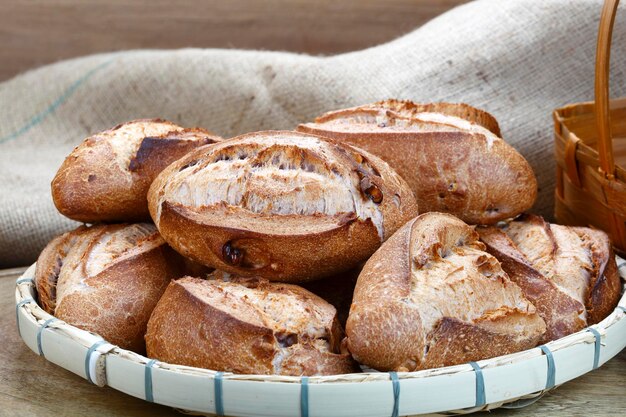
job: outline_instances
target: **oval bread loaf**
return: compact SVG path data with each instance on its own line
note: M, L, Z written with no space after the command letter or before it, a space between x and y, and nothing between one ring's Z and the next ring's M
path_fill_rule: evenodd
M216 279L225 276L220 274L208 280L187 277L171 282L155 309L150 319L146 336L147 353L149 357L171 363L243 374L328 375L354 372L357 368L349 354L340 350L343 331L337 320L335 308L320 298L298 286L253 278L243 278Z
M619 300L621 288L616 262L608 236L602 231L581 227L570 227L547 223L538 215L524 215L515 220L497 227L478 227L478 231L489 252L497 258L511 279L521 287L526 297L534 304L548 327L541 343L557 339L599 322L612 312Z
M195 150L163 171L152 184L148 196L151 215L165 240L180 253L208 266L245 276L260 276L268 279L295 282L324 277L352 268L371 255L381 243L405 222L417 214L417 203L407 185L386 163L362 150L303 133L280 131L267 131L248 134Z
M382 158L405 179L416 196L421 212L437 211L450 213L471 224L491 224L504 219L511 218L531 207L536 199L537 185L533 171L528 163L516 150L501 139L498 124L488 113L464 104L437 103L429 104L417 104L407 101L388 100L373 104L326 113L311 123L299 125L298 130L336 139L357 146Z
M182 275L183 260L165 244L153 224L118 224L79 228L58 237L51 241L41 254L36 265L36 285L40 304L45 311L74 326L99 334L108 341L121 347L142 353L145 349L144 336L148 320L153 309L171 279Z
M358 362L381 371L411 371L446 366L484 359L519 351L535 346L545 331L545 324L517 285L511 282L494 257L485 252L476 232L469 226L451 215L438 213L426 213L409 222L391 237L367 262L358 279L346 328L348 348Z
M104 221L111 222L144 221L150 219L146 197L149 186L154 179L164 168L196 147L222 140L201 128L187 129L160 119L147 119L128 122L89 137L73 150L63 163L52 182L52 197L57 208L63 215L78 221L92 223Z

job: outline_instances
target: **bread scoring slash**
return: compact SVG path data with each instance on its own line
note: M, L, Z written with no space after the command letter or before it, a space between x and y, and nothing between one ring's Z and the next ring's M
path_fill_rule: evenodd
M164 170L153 183L148 194L149 206L153 220L168 243L182 254L208 266L245 276L258 276L273 280L297 282L319 278L350 269L366 259L402 224L417 214L415 198L405 182L382 160L362 150L311 135L286 131L268 131L248 134L197 149Z
M99 334L108 341L121 347L141 353L145 350L144 336L148 320L153 309L171 279L181 276L185 271L185 261L167 246L153 224L132 224L104 225L79 228L53 239L40 255L36 267L35 280L40 304L44 310L71 325Z
M571 227L547 223L539 216L526 214L508 223L495 226L477 228L482 241L486 244L487 250L501 262L503 268L522 289L527 298L532 301L547 325L547 331L543 338L543 343L563 337L599 322L612 312L620 299L621 285L614 254L608 236L603 231L582 227Z
M322 299L296 285L270 282L264 279L231 277L220 272L206 280L188 277L171 282L155 309L150 319L146 336L147 353L149 357L170 363L244 374L317 375L343 374L355 372L358 368L348 353L340 347L343 331L337 320L335 308Z
M452 365L494 357L534 347L545 332L545 324L534 307L524 296L520 288L510 280L495 258L484 251L485 247L478 239L478 234L468 225L452 215L432 212L421 215L409 222L391 237L366 263L358 279L346 328L348 348L357 361L377 370L413 371Z
M409 101L387 100L362 106L330 112L318 117L314 123L306 123L299 126L297 130L336 139L357 146L382 158L406 180L416 197L422 213L431 211L451 213L470 224L492 224L501 220L514 217L532 206L537 196L537 183L530 165L516 150L501 139L498 123L490 114L465 104L440 103L418 104Z
M74 149L63 163L52 182L52 196L57 209L64 215L75 220L88 223L141 221L150 220L146 197L149 186L156 176L168 165L199 146L217 142L222 139L200 128L187 129L167 121L159 119L142 119L121 124L111 129L90 136Z

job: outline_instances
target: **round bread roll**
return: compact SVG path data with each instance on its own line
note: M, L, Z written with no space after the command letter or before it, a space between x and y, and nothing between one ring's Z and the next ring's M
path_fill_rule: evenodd
M546 329L545 323L537 313L535 308L524 296L521 289L509 279L497 260L486 252L475 231L456 217L440 213L426 213L409 222L391 237L367 262L358 279L346 328L348 348L358 362L381 371L412 371L458 364L504 355L536 346Z
M536 307L539 314L546 322L547 330L540 343L545 343L563 337L599 322L612 312L620 299L621 285L614 254L607 234L601 231L583 227L570 227L547 223L538 215L524 215L511 222L495 226L476 228L488 251L498 259L511 279L521 287L525 295Z
M160 119L130 121L94 135L86 139L66 158L52 182L52 196L57 209L65 216L78 221L92 223L104 221L109 222L144 221L150 219L146 197L148 189L154 179L164 168L196 147L220 141L221 139L200 128L187 129Z
M243 374L275 374L299 376L343 374L357 371L356 365L347 351L341 352L340 344L344 333L337 320L335 308L315 295L295 285L270 282L266 280L253 278L228 278L221 274L209 280L187 277L171 282L151 316L146 335L147 356L164 362Z
M326 113L311 123L301 124L297 130L336 139L357 146L382 158L405 179L416 196L421 212L437 211L451 213L470 224L491 224L501 220L514 217L532 206L537 196L537 183L530 165L516 150L500 138L500 131L496 121L490 114L465 104L436 103L430 104L417 104L407 101L388 100L373 104Z
M152 184L148 196L150 212L161 234L171 246L184 255L206 265L243 276L259 276L272 280L298 282L324 277L352 268L367 258L401 225L418 213L415 198L405 182L382 160L359 149L307 134L285 131L269 131L248 134L195 150L165 169Z
M88 227L82 226L51 241L41 254L37 262L35 280L40 304L45 311L74 326L99 334L106 340L123 348L141 353L145 351L144 335L151 312L170 280L183 274L184 260L165 244L153 224L119 224Z

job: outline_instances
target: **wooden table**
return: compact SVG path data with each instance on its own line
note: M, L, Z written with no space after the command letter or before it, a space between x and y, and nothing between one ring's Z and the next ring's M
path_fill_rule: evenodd
M179 416L183 415L167 407L148 403L109 388L98 388L76 375L45 360L29 350L19 337L15 327L14 282L24 269L0 270L0 399L0 416L73 416ZM494 410L490 415L520 417L539 415L544 416L626 416L626 349L601 368L566 384L548 394L535 404L520 410Z
M62 59L101 52L143 48L160 48L207 47L281 50L319 54L331 54L359 49L385 42L411 31L436 16L468 0L228 0L132 0L32 0L26 1L0 0L0 81L7 79L22 71Z

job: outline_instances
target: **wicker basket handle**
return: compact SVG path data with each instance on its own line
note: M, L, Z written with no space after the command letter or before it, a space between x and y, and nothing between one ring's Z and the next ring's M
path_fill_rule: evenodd
M612 142L609 101L609 80L610 52L613 28L619 0L605 0L600 21L597 43L596 56L595 89L595 109L596 123L598 134L598 147L600 163L600 167L604 173L609 179L613 179L615 168L612 147Z

